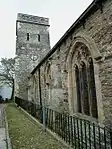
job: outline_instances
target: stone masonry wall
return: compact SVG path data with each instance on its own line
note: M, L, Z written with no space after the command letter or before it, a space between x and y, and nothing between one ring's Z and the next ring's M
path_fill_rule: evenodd
M92 40L94 44L97 48L99 53L100 53L101 59L99 60L95 60L95 82L99 89L98 91L97 89L97 103L99 107L98 112L98 121L102 123L102 122L107 124L107 125L112 123L112 69L112 1L110 0L106 0L103 4L103 12L99 9L92 14L86 19L84 24L79 24L74 30L61 44L51 56L42 64L40 68L41 80L41 90L43 98L46 100L46 104L52 108L58 111L66 112L70 112L71 105L74 110L73 112L71 113L82 117L85 117L90 120L94 120L90 117L86 117L85 115L80 115L75 109L77 108L75 104L69 105L68 87L69 88L71 87L67 85L70 83L69 82L68 77L67 58L70 50L74 43L76 39L75 37L82 36L84 37L84 39L89 41L90 46L92 45L91 40ZM47 71L45 71L48 67L48 63L50 66L50 82L47 82L48 76ZM95 53L95 49L92 49L91 54L94 57L92 54ZM38 68L37 71L38 73Z
M15 96L17 96L23 99L28 99L28 79L29 75L31 72L40 61L46 54L50 49L49 32L49 19L36 16L29 15L25 14L18 14L17 22L16 41L16 55L17 55L15 67L16 68L15 83ZM29 39L27 39L28 37L27 33L28 35L29 33Z

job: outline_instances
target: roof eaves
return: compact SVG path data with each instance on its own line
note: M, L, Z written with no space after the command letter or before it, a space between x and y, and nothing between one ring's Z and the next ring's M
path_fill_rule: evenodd
M72 31L81 21L82 20L86 18L86 17L90 15L90 13L95 5L96 5L97 2L102 1L104 0L94 0L87 8L80 16L72 25L65 33L60 39L54 46L47 54L40 62L33 70L31 73L32 74L34 74L37 69L41 66L43 62L55 52L57 47L60 46L60 45L63 41L68 35L71 31L72 33ZM97 9L95 6L95 11Z

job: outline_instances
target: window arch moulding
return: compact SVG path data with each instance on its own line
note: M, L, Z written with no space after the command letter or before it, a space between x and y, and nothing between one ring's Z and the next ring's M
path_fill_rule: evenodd
M74 56L78 48L82 45L82 50L84 46L85 48L86 46L86 55L84 56L92 57L93 61L94 71L94 79L96 90L97 105L98 115L98 119L101 123L104 119L103 106L102 102L101 85L99 77L99 66L97 62L97 59L102 58L102 57L94 41L90 38L85 35L81 34L77 34L74 38L74 42L69 51L67 58L67 64L66 68L68 69L68 93L69 97L68 98L69 104L69 108L70 114L77 113L78 108L77 107L77 98L76 91L77 93L76 86L77 86L76 79L75 68L74 70L73 62L75 61L74 65L77 64L77 66L80 65L78 60L76 61L75 62L76 57ZM83 58L85 62L86 65L88 65L87 59L86 61L85 58ZM80 53L77 53L78 59L80 59ZM84 54L83 51L82 53ZM96 117L97 119L97 116Z

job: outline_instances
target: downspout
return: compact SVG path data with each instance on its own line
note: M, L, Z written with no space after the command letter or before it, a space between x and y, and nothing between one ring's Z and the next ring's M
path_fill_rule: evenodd
M42 106L42 102L41 89L41 85L40 72L40 68L38 69L39 79L39 92L40 102L41 108Z

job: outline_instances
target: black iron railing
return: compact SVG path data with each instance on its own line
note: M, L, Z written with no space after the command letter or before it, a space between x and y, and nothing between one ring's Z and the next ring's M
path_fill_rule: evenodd
M52 131L59 135L64 141L70 144L73 148L78 149L112 149L112 131L108 129L105 127L101 127L98 125L89 121L77 118L78 117L73 117L63 113L64 114L55 111L51 109L45 107L45 121L46 127L47 127ZM43 123L43 109L41 105L38 105L32 102L20 99L16 97L15 100L16 104L21 107L29 113L36 118L42 123Z

